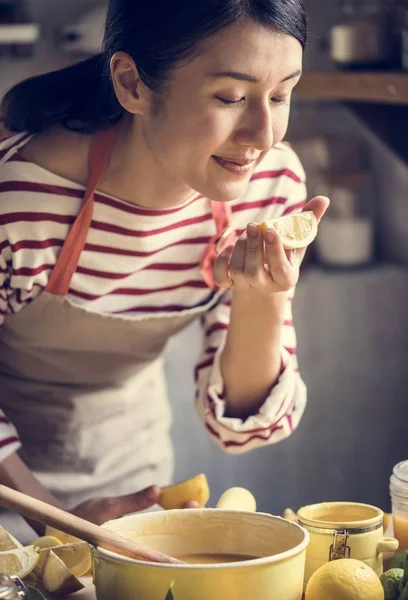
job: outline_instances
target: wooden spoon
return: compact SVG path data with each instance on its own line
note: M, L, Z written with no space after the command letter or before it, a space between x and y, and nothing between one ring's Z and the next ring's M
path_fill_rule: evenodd
M90 522L44 502L10 488L4 485L0 485L0 505L9 510L40 523L54 527L66 533L77 537L91 544L134 559L158 563L183 564L181 561L162 553L138 544L119 535Z

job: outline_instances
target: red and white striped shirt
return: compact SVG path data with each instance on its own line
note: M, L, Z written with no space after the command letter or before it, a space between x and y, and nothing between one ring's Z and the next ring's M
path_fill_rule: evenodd
M165 209L146 209L106 194L96 193L91 227L68 293L68 299L74 304L96 313L123 314L139 319L166 314L173 314L202 305L209 299L211 292L200 275L199 266L204 249L216 231L208 198L199 195L181 205ZM18 312L37 298L45 287L67 234L78 212L85 188L22 158L18 151L28 140L30 136L20 134L0 143L0 325L10 315ZM227 291L220 301L201 318L205 343L202 357L196 368L197 393L196 404L206 429L211 438L229 453L239 453L284 439L297 427L306 405L306 390L297 369L296 356L296 339L292 321L291 296L288 300L281 342L282 370L279 380L258 413L245 420L225 417L224 387L219 362L219 357L225 341L230 316L230 299ZM232 224L238 235L242 233L249 222L258 222L300 210L306 199L305 176L298 159L287 144L278 144L265 158L255 171L245 192L240 198L231 202ZM20 447L18 433L0 409L0 461Z

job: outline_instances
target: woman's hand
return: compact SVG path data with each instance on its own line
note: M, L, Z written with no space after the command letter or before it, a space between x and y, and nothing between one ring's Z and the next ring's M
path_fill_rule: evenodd
M307 248L291 250L284 249L278 234L272 230L267 230L263 236L260 226L250 223L235 245L227 248L218 256L214 268L214 281L220 288L228 288L233 287L238 290L254 290L266 295L278 292L285 292L295 286L298 280L300 266ZM329 206L329 199L321 195L312 199L304 206L303 211L312 210L319 222Z
M111 497L102 497L94 498L84 502L76 507L71 512L75 515L97 524L100 525L107 521L119 518L125 515L145 510L158 503L161 492L161 488L157 486L152 486L135 493L123 496ZM195 508L199 505L194 502L190 502L185 505L185 508Z

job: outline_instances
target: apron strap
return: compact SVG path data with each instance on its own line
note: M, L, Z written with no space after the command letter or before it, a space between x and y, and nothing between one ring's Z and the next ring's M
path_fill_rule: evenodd
M119 128L118 125L96 133L93 137L88 157L88 166L89 180L81 208L68 234L49 279L45 290L53 294L65 296L68 292L72 277L77 268L81 254L85 246L93 215L94 193L100 180L108 165Z
M231 206L226 202L219 202L211 201L211 206L213 217L216 227L216 233L211 239L204 252L200 265L200 272L204 280L211 289L217 289L213 276L213 270L215 262L219 254L227 247L231 245L235 245L237 238L235 231L231 226L232 220L232 215Z
M77 268L81 254L85 246L93 215L94 193L101 178L108 165L119 127L118 125L96 133L93 137L88 157L88 164L89 180L81 208L71 228L60 252L56 263L51 273L45 290L56 295L67 295L72 277ZM231 206L227 203L211 201L211 208L216 228L216 232L205 249L200 265L200 272L204 280L211 289L217 289L213 277L213 268L217 257L227 246L235 244L237 238L235 232L231 227Z

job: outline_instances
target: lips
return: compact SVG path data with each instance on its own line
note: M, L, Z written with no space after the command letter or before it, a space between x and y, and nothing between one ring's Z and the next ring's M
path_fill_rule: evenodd
M214 157L224 161L229 162L243 166L245 166L255 162L256 159L241 159L237 158L221 157L216 157L218 156Z
M228 171L239 175L243 175L247 173L251 170L253 165L256 161L253 159L238 159L222 158L217 156L213 156L213 158L219 166Z

